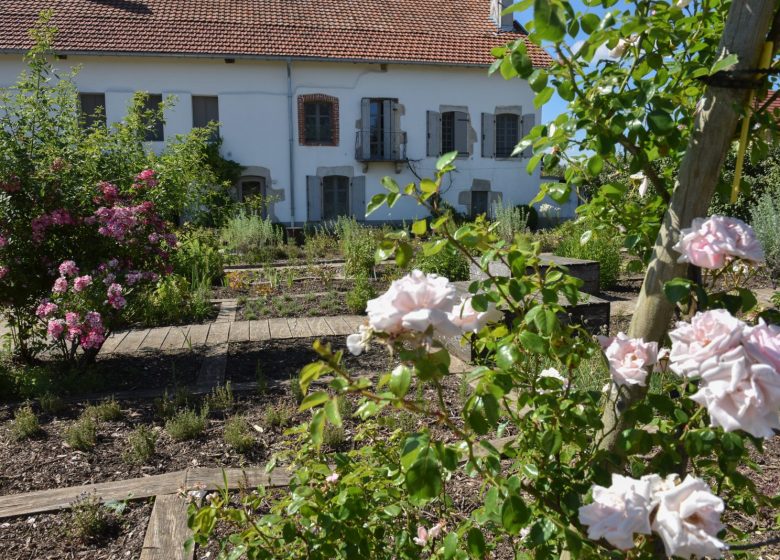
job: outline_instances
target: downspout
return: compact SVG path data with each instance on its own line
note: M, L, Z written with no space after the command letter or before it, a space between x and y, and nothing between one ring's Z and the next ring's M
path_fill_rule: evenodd
M288 109L288 123L289 145L289 162L290 206L291 211L290 222L290 227L295 227L295 194L294 187L295 183L294 146L293 101L292 76L292 62L291 58L287 58L287 87Z

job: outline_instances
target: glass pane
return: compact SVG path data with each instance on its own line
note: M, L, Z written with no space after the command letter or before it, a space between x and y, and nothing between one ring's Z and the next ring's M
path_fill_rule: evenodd
M349 178L342 176L327 176L323 178L323 219L336 219L339 215L349 215Z
M496 116L496 157L510 157L513 150L519 139L519 116L511 114L500 114Z
M262 194L264 189L264 179L253 179L251 180L242 181L241 186L241 193L242 201L246 201L248 198Z
M472 202L471 209L472 216L475 217L481 214L486 214L488 211L488 191L473 191L471 197Z
M164 141L164 133L162 120L157 119L153 126L146 134L145 141ZM152 94L147 96L143 111L158 111L159 107L162 103L162 94Z
M99 123L106 125L105 106L105 94L80 94L80 105L85 127L89 128Z
M455 112L446 112L441 114L442 130L442 153L447 153L455 150L454 126L455 118Z

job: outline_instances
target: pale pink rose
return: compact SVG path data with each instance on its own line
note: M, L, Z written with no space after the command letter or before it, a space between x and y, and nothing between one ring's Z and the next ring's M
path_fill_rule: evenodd
M494 323L500 321L503 317L503 313L497 309L494 303L490 302L486 311L482 312L475 310L472 305L472 297L462 299L454 308L450 314L450 321L455 325L461 328L463 332L470 332L477 333L489 323Z
M116 309L120 309L124 308L126 304L126 300L123 296L123 287L119 284L115 283L110 285L107 291L108 302L112 307Z
M57 340L61 338L65 330L65 322L61 319L49 319L47 327L47 332L52 338Z
M680 485L658 493L658 508L651 528L662 538L668 557L677 556L684 558L697 557L721 558L726 545L717 538L717 534L724 526L719 519L724 509L724 502L713 494L705 482L689 475Z
M347 337L347 347L350 353L356 356L360 355L368 348L373 332L371 328L364 325L360 325L358 334L352 334Z
M339 475L337 472L333 472L325 478L325 481L330 484L335 484L339 479Z
M55 280L52 290L52 292L57 293L66 293L68 285L66 278L61 276Z
M414 543L422 547L426 546L429 540L434 540L440 536L444 526L442 522L439 522L430 529L430 531L423 526L418 526L417 532L417 536L413 538Z
M630 179L631 179L639 184L638 193L640 197L644 197L649 189L649 180L643 172L639 172L634 174L630 175Z
M36 316L42 319L46 318L58 311L58 307L55 303L44 301L37 307L36 312Z
M434 539L438 538L441 534L443 530L444 526L444 522L439 522L433 526L428 532L428 539Z
M712 426L718 426L728 432L738 430L742 430L756 437L771 438L774 434L774 429L780 430L780 375L770 364L754 364L743 347L737 347L724 354L707 359L701 366L701 382L698 391L690 398L708 409Z
M690 228L681 229L679 242L672 248L681 254L677 262L689 262L696 266L711 269L720 269L737 257L751 262L762 263L765 259L763 249L758 241L752 228L744 222L735 218L714 215L707 219L699 218L694 219Z
M632 385L645 386L649 368L655 365L657 361L658 346L656 342L646 342L642 339L631 339L623 333L619 333L606 348L604 352L609 364L612 379L616 385Z
M79 274L79 270L74 261L69 260L63 262L59 267L59 271L60 275L65 276L75 276Z
M622 550L627 550L634 547L634 533L651 534L650 515L653 505L652 498L653 482L645 476L639 480L612 473L612 484L609 488L595 485L592 490L593 503L579 507L579 522L588 527L588 538L594 540L604 539L614 546Z
M747 325L723 309L715 309L695 314L690 323L679 322L674 330L669 332L669 336L672 342L671 350L669 355L670 369L677 374L688 378L700 376L700 365L710 357L724 354L739 345Z
M88 275L84 275L76 278L73 283L73 292L81 292L87 288L92 282L92 277Z
M780 328L776 325L767 325L761 318L757 325L746 329L742 340L742 344L750 358L757 363L767 364L773 367L775 370L780 372Z
M390 334L399 334L404 331L424 332L430 327L446 336L460 334L460 329L451 323L449 315L457 302L456 289L447 279L434 274L427 274L415 269L412 273L392 283L387 292L379 297L368 301L366 309L368 316L369 325L373 330Z

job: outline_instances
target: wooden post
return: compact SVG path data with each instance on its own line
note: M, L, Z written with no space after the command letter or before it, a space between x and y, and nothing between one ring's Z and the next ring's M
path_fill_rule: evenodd
M694 218L705 216L718 182L722 166L732 143L740 116L736 108L743 106L750 90L719 87L714 85L707 88L695 112L694 126L669 205L662 224L639 296L629 331L629 336L650 341L663 342L675 308L665 297L663 291L664 284L673 278L686 276L687 264L677 262L679 255L672 248L678 240L680 230L689 226ZM755 69L771 24L775 16L776 6L775 0L734 0L728 14L723 34L718 49L720 59L734 53L739 59L734 69ZM647 388L622 387L621 391L611 394L602 418L604 426L601 445L603 449L614 451L620 433L628 427L623 420L622 411L644 396Z

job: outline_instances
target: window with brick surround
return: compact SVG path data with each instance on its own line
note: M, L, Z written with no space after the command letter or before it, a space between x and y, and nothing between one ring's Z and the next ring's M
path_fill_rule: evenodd
M298 122L299 144L313 146L337 146L339 142L339 113L338 98L322 94L310 94L298 96Z

